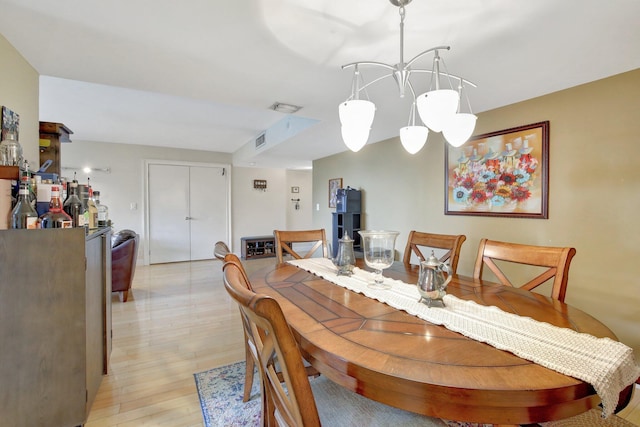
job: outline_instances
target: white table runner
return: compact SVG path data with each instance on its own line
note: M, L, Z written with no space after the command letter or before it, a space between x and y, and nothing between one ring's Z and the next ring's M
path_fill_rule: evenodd
M597 338L591 335L537 321L531 318L505 312L494 306L483 306L471 301L462 300L452 295L446 295L444 299L445 307L428 307L419 301L420 295L416 286L385 277L385 283L393 287L387 291L369 288L367 284L373 281L373 273L355 267L353 276L338 276L336 267L325 257L289 261L289 263L345 288L375 299L435 324L440 325L478 341L486 343L548 368L590 383L602 400L604 417L611 415L616 408L620 392L640 376L640 367L636 364L632 349L620 342L607 338Z

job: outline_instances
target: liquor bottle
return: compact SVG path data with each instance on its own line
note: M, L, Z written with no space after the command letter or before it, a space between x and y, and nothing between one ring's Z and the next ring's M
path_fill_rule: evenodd
M71 183L75 183L77 187L77 195L80 200L82 200L82 198L80 192L79 184L76 177L77 172L74 172L73 180L70 183L67 179L67 181L63 183L62 191L61 194L63 202L63 205L66 204L71 192L70 191L70 187Z
M29 196L29 187L27 181L21 181L17 202L10 215L10 227L14 229L36 229L38 217L37 213L30 203Z
M83 227L88 228L88 226L85 222L84 211L84 206L82 202L78 196L78 184L75 180L68 184L69 186L69 195L64 203L63 208L66 213L72 218L72 223L73 227Z
M64 212L62 203L60 197L60 187L56 185L51 186L51 198L49 211L40 216L41 224L41 228L72 228L72 219L68 214Z
M84 212L83 217L84 215L84 223L87 228L89 228L90 220L89 222L90 216L88 201L88 189L86 185L78 185L79 191L79 196L83 204Z
M35 178L31 176L30 181L30 201L32 206L36 211L37 203L37 183Z
M100 202L100 191L95 190L93 193L98 212L98 227L106 227L108 224L108 207Z
M33 191L33 187L31 184L31 180L29 176L21 172L19 181L11 181L15 183L15 199L13 204L14 208L16 203L17 203L19 190L24 186L28 189L28 195L27 199L31 205L35 210L35 194Z
M35 191L35 180L31 176L31 172L30 172L28 160L24 159L20 168L20 182L26 182L29 190L29 201L34 209L35 211L37 199Z
M59 179L60 190L61 200L64 206L64 202L69 198L69 192L68 187L69 189L69 183L65 181Z
M89 212L89 221L88 225L89 229L96 229L98 226L98 210L94 198L93 191L90 185L88 185L88 189L89 193L87 201L87 208Z

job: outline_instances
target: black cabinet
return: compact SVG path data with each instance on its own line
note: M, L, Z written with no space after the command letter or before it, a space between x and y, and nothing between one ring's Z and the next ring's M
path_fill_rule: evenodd
M334 212L332 225L333 233L332 246L333 256L335 257L338 247L338 240L342 238L346 232L354 241L354 251L357 253L362 251L361 237L358 231L362 229L361 214L360 212Z
M336 212L342 213L349 212L361 212L361 190L356 190L348 187L345 189L338 189L336 195Z

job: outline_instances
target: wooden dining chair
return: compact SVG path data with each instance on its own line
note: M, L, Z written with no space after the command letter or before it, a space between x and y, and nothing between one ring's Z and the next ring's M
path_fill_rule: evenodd
M285 254L289 254L295 259L310 258L320 249L324 258L328 257L328 247L324 228L315 230L302 230L294 231L274 230L275 243L276 249L277 262L282 264ZM305 249L311 246L304 255L300 255L294 248L294 243L299 244L295 246L300 250L302 244L307 244Z
M224 261L225 256L231 252L228 246L222 241L219 241L215 243L214 248L214 254L215 258L219 260Z
M426 258L420 248L430 248L446 250L446 252L439 258L440 262L445 262L449 259L449 264L453 273L456 274L460 251L462 245L466 239L466 235L449 235L429 233L412 230L408 236L407 243L404 253L403 261L406 265L411 263L411 257L413 252L421 261L425 261Z
M250 286L246 281L246 276L236 262L225 262L223 267L225 288L240 307L243 323L253 356L257 362L261 378L262 394L262 425L269 426L277 425L313 427L323 425L357 425L380 426L394 425L413 426L447 426L440 419L428 417L397 409L360 396L332 382L324 376L309 380L304 365L302 355L278 302L270 296L253 293ZM280 375L276 369L277 365L281 370Z
M511 243L482 239L480 242L474 269L474 278L481 279L483 274L483 267L488 267L495 275L501 284L514 287L518 287L508 279L496 262L497 261L543 267L547 269L519 287L527 290L531 290L553 278L551 298L564 302L566 292L570 263L576 252L573 247L549 247Z
M255 358L249 347L249 343L247 335L246 328L243 328L245 336L244 342L245 348L245 381L244 386L243 401L246 402L250 399L251 390L253 382L255 369L257 360ZM235 265L240 274L243 278L242 283L246 286L248 290L252 291L250 283L246 272L239 258L234 254L229 251L228 250L223 258L223 262ZM214 252L218 257L218 253L223 253L217 251L218 247L216 243L216 249Z
M245 379L243 397L243 401L246 402L250 399L251 389L252 387L257 360L251 351L246 329L244 329L245 339L244 338L245 350L245 363L246 367L245 372ZM233 264L239 271L242 277L242 282L247 288L249 290L253 292L250 281L241 261L236 255L228 251L223 260L226 263ZM307 375L311 377L315 377L319 375L318 371L305 361L305 370ZM277 374L281 377L279 370Z

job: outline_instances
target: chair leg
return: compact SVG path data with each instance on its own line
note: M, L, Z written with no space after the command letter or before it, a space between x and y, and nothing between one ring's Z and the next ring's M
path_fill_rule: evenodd
M269 390L263 385L261 394L262 408L261 419L261 423L262 427L279 427L275 417L275 405L270 394Z
M247 402L250 398L251 390L253 382L255 362L247 344L245 340L245 347L246 369L245 378L244 391L243 402Z
M127 302L128 296L128 290L125 290L120 292L120 301L123 302Z

